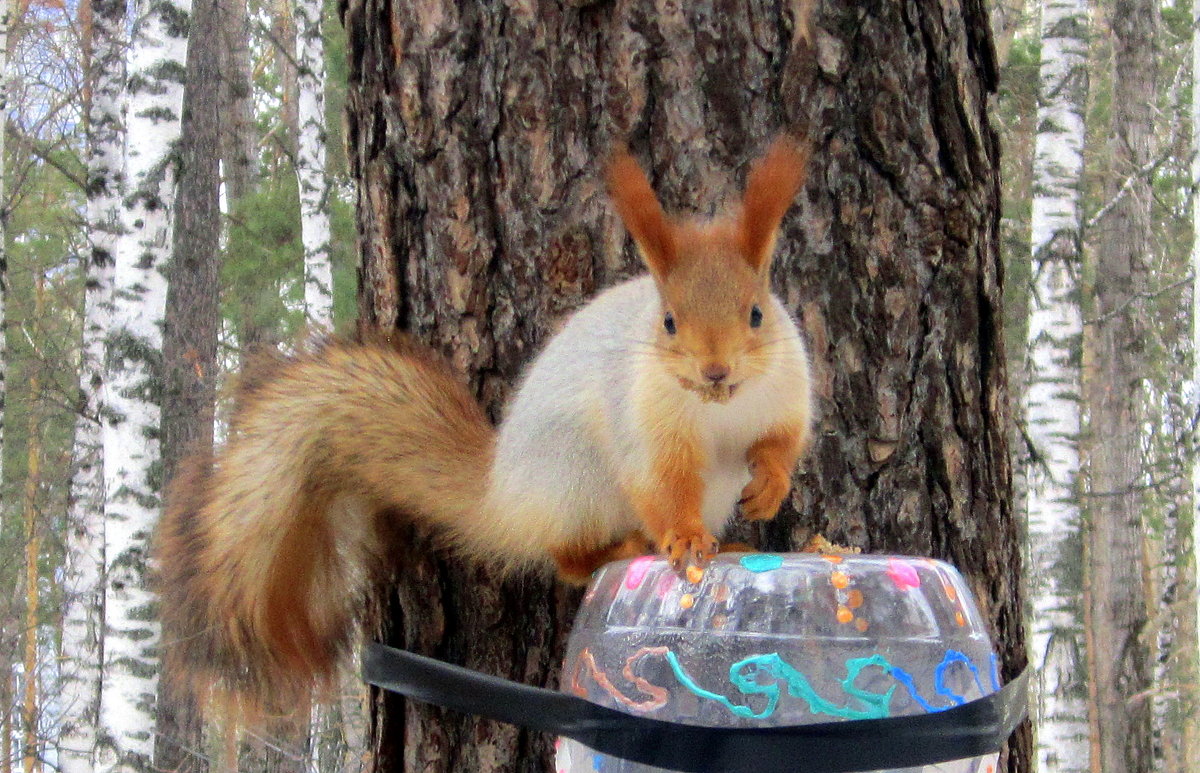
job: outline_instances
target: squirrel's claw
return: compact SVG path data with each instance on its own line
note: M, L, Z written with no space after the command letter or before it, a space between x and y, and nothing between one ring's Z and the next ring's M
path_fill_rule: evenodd
M752 479L744 488L738 501L743 517L752 521L773 519L777 513L791 486L790 478L785 474L781 474L774 468L763 465L754 465Z
M705 567L718 552L719 544L716 539L701 528L697 531L688 531L673 529L668 531L661 544L661 548L676 571L684 571L690 566Z

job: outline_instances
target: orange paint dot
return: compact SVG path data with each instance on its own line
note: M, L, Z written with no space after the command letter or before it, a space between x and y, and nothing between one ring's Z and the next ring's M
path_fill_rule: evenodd
M841 556L830 554L826 554L821 557L827 561L834 564L838 564L842 562L843 558Z
M955 618L956 622L960 627L966 624L965 618L961 611L956 611Z
M847 605L852 609L858 609L864 602L864 597L862 592L857 589L849 590L847 601Z
M831 582L833 586L839 589L844 589L850 585L850 577L844 573L839 571L834 571L831 576Z
M700 583L704 575L704 571L701 567L695 566L689 566L686 571L686 576L688 581L693 584L697 584Z
M850 609L844 606L839 606L836 615L837 621L844 624L851 622L854 618L854 616Z
M944 584L944 590L946 594L947 598L953 601L957 600L957 594L955 589L952 585Z
M695 597L691 593L682 595L679 602L681 607L685 609L689 609L693 607L695 603Z
M869 623L866 619L862 618L858 618L855 623L857 630L861 633L865 633L869 627Z

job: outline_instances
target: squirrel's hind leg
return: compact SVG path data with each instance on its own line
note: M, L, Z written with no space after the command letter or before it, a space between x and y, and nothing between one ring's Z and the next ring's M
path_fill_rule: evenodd
M579 585L586 584L593 572L605 564L615 561L641 556L655 552L650 540L639 530L634 530L624 538L600 547L577 544L562 545L551 549L551 554L554 560L560 577L566 582Z

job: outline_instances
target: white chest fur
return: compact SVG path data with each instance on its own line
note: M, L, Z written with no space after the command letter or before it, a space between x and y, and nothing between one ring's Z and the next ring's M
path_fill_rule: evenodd
M751 446L774 427L795 419L798 408L796 401L796 384L789 378L792 374L777 373L749 381L727 404L698 403L696 414L698 436L703 444L707 463L703 474L705 489L702 510L704 523L712 533L719 535L734 512L742 490L751 478L746 455Z

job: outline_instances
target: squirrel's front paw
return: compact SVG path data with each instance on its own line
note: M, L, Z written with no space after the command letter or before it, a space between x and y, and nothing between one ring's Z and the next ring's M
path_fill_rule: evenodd
M704 567L718 552L719 542L701 526L693 528L669 529L659 545L675 570L681 571L690 566Z
M791 487L790 478L777 468L764 465L755 465L751 481L744 487L739 500L742 516L748 520L769 520L774 518Z

